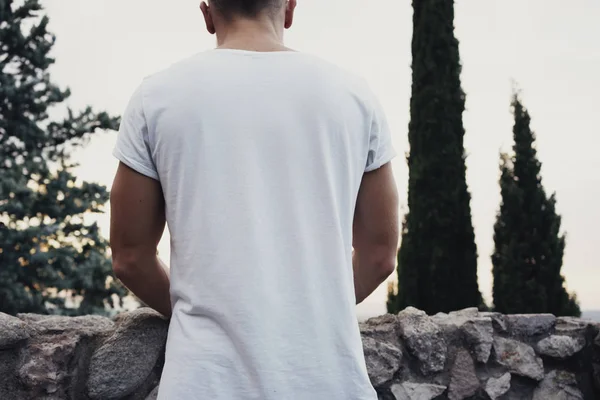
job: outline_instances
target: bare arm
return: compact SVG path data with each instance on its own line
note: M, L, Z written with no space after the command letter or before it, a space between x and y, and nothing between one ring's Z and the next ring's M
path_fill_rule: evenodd
M398 195L391 164L389 163L374 171L365 173L359 190L356 207L353 228L353 244L354 250L353 257L354 281L357 305L366 298L382 283L386 280L395 269L399 236L398 217Z
M170 285L168 269L157 256L157 246L165 229L165 215L164 200L160 183L152 179L138 173L124 164L120 163L111 192L111 219L110 238L115 275L143 302L167 317L171 316Z

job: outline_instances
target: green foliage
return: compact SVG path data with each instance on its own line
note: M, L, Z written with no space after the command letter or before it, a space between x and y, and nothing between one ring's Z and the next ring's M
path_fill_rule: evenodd
M95 113L90 107L78 113L69 110L61 121L49 118L49 112L67 100L70 94L68 90L62 90L51 82L48 69L54 61L49 55L55 39L47 30L48 18L40 15L42 7L37 0L29 0L17 3L10 0L0 0L0 311L12 314L24 312L74 314L105 313L107 307L114 307L113 295L120 300L126 291L113 279L107 241L101 236L97 224L86 222L86 214L102 212L108 197L106 187L95 184L77 181L68 156L73 149L84 144L89 136L97 130L116 129L119 120L104 113Z
M540 172L541 168L534 145L535 136L530 127L530 116L516 94L513 100L513 106L515 122L513 130L514 140L513 155L502 154L501 159L501 175L500 182L502 201L495 226L495 251L492 257L494 281L493 296L496 311L504 313L547 313L577 316L581 315L576 297L568 294L564 287L564 279L561 274L562 261L565 245L565 235L560 233L561 217L555 211L556 202L555 195L548 197L543 188Z
M454 35L454 2L450 0L413 0L414 14L413 18L412 63L413 76L411 106L411 120L409 126L410 154L408 158L409 172L409 212L406 216L402 233L402 243L398 258L398 286L397 293L392 289L387 311L394 313L408 306L414 306L429 313L444 312L483 304L477 281L477 252L471 218L470 199L465 176L466 172L463 139L465 133L462 121L462 115L465 105L465 96L460 84L460 65L458 43Z

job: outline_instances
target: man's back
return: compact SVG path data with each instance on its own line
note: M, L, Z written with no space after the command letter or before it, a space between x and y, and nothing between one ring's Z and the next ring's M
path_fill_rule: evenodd
M171 297L173 309L159 399L376 399L376 395L368 380L354 308L355 300L352 264L352 226L358 192L364 172L376 169L394 157L385 120L376 101L361 81L314 57L292 51L258 52L222 49L201 53L145 80L135 94L126 113L115 154L124 164L161 182L165 201L166 218L171 236Z

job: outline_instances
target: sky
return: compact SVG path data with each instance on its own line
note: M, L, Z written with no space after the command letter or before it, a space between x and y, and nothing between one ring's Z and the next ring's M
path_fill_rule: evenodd
M472 198L471 206L479 257L478 272L480 287L486 300L491 303L492 280L490 255L493 251L493 226L500 203L499 182L499 152L510 150L512 143L511 93L516 84L532 117L532 128L536 132L538 156L542 163L543 183L548 193L556 192L567 241L563 270L569 290L577 293L583 310L600 309L598 254L600 243L600 158L597 154L600 143L600 43L600 3L596 0L575 0L567 4L560 0L456 0L455 32L460 44L460 53L463 66L462 85L467 97L463 119L466 131L467 179ZM143 78L195 53L215 47L214 37L205 32L197 0L41 0L50 18L50 29L58 38L52 54L57 60L51 71L55 82L73 90L69 105L77 109L87 105L118 115L122 113L132 93ZM317 55L366 78L383 105L393 133L393 142L400 156L392 162L400 193L402 214L406 212L408 173L404 155L409 149L407 138L411 81L412 8L409 0L298 0L295 26L285 34L288 47ZM111 155L117 133L97 133L87 147L73 155L81 163L76 173L80 178L110 186L118 163ZM360 318L384 313L387 285L384 284L356 310ZM160 255L168 262L169 244L167 234L159 246ZM104 234L108 235L109 213L97 218Z

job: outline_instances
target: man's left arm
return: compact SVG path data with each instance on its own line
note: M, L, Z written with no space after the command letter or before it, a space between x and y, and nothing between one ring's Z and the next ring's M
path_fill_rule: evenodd
M168 270L157 255L157 246L165 229L165 204L161 186L158 180L142 175L120 162L110 195L111 213L110 242L112 250L113 266L116 277L142 301L165 316L170 318L172 310L170 298L170 283Z

